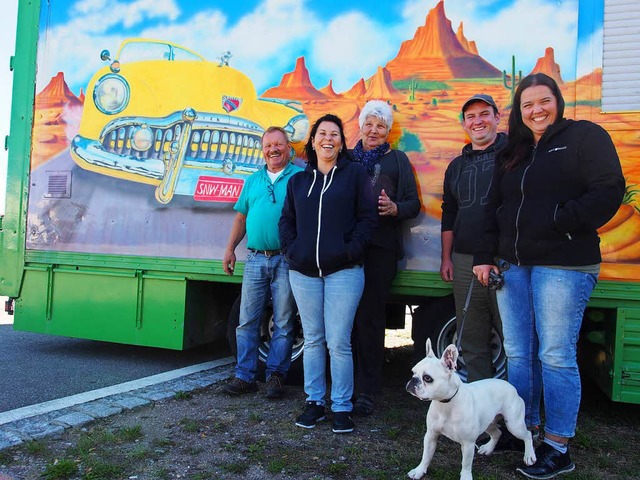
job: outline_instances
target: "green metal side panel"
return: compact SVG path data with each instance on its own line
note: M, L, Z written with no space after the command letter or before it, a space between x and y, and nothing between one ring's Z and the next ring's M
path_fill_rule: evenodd
M0 224L0 294L12 297L18 296L24 263L25 243L25 224L30 158L31 130L33 119L34 91L36 72L36 57L40 8L40 1L24 1L19 1L16 47L17 56L11 61L14 68L11 122L11 129L8 141L8 161L5 215Z
M640 308L620 308L618 318L616 336L615 355L612 399L630 403L640 403Z
M65 336L137 345L176 349L184 349L184 330L186 287L187 283L185 277L173 276L144 275L141 271L114 270L110 271L100 270L42 267L26 267L22 291L16 303L14 323L16 329Z

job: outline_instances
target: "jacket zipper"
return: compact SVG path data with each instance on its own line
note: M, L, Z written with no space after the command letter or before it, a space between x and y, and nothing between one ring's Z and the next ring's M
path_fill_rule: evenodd
M537 143L534 147L532 154L532 159L529 165L525 169L522 176L520 185L521 189L521 201L517 211L516 218L516 236L514 242L514 253L518 265L521 265L520 258L518 252L518 244L520 231L519 230L519 221L520 215L524 202L524 183L526 175L529 169L534 163L537 149Z
M318 226L316 242L316 262L319 273L319 277L323 277L322 268L321 270L320 263L319 252L321 229L322 210L323 202L323 195L328 189L331 184L333 179L333 175L335 171L336 167L334 166L330 172L331 176L327 184L327 179L329 176L329 174L323 176L323 181L322 188L320 194L319 200L318 217Z

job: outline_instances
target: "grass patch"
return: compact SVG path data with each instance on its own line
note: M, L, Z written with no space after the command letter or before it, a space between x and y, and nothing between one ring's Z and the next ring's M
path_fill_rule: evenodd
M249 413L249 420L254 423L260 423L262 420L262 418L259 412L254 412L256 411Z
M286 467L287 466L287 462L282 458L277 458L269 461L266 468L268 472L274 474L282 472Z
M45 454L47 450L46 445L42 442L38 440L31 440L25 443L25 448L28 453L32 455L41 455Z
M187 418L183 418L178 422L184 431L191 433L195 433L199 431L199 423L195 420Z
M67 459L63 459L61 460L57 460L51 463L47 464L44 471L43 476L46 480L67 479L76 474L78 469L76 464L73 460Z
M12 456L5 452L0 451L0 465L9 465L14 462L13 456Z
M346 463L340 462L336 462L329 464L327 467L327 472L331 475L341 475L345 473L348 469L349 467Z
M124 473L124 467L120 464L105 461L101 459L92 459L87 463L86 472L84 476L87 480L109 480L122 478Z
M193 398L193 396L191 393L183 391L179 391L175 393L174 398L174 399L182 401L189 400Z
M247 450L248 450L249 457L250 456L255 458L255 457L260 455L265 451L267 444L266 440L261 439L255 443L249 445Z
M221 468L230 473L241 474L242 474L248 470L248 465L245 461L245 463L237 462L230 462L221 465Z
M125 455L128 457L137 460L142 460L146 458L150 455L150 451L149 450L146 446L142 445L138 444L140 445L133 446L135 447Z
M157 447L169 447L175 445L175 441L174 443L171 439L164 437L160 438L156 438L152 440L152 444Z
M117 436L120 440L129 442L134 441L143 437L142 426L138 424L130 427L124 427L117 431Z

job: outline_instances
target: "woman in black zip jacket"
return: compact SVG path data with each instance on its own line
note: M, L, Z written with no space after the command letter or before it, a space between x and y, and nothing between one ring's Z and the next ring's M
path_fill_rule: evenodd
M497 298L503 325L504 345L508 360L508 378L525 402L527 426L535 430L540 424L540 402L544 393L545 423L544 441L536 450L537 463L517 469L528 478L550 478L575 469L568 452L568 441L575 433L581 388L576 356L577 340L585 307L597 280L601 260L597 230L615 214L621 203L625 187L619 159L611 139L605 130L592 122L563 119L564 101L557 83L547 75L539 73L525 77L516 91L509 120L509 138L506 146L498 155L485 217L486 233L482 248L474 256L474 272L482 284L487 285L490 271L498 272L494 259L505 260L504 285L498 292Z
M325 419L326 367L327 348L330 356L331 393L334 433L352 432L354 424L351 419L353 387L353 365L350 339L356 310L364 287L363 261L365 249L377 224L377 211L368 175L362 165L354 164L347 158L344 131L340 118L330 113L315 121L305 148L308 160L307 168L290 179L282 215L279 223L281 246L289 263L289 278L301 318L305 342L303 361L305 390L307 397L304 412L296 418L296 425L303 428L313 428L317 422Z

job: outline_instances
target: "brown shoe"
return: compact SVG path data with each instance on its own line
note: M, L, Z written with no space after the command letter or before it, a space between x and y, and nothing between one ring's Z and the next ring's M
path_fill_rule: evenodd
M256 382L247 382L241 379L234 377L231 381L222 387L222 392L227 393L225 394L236 396L248 393L255 393L258 389Z
M274 372L269 377L267 381L266 390L266 398L271 399L278 399L284 397L285 391L283 384L283 378L281 374Z

